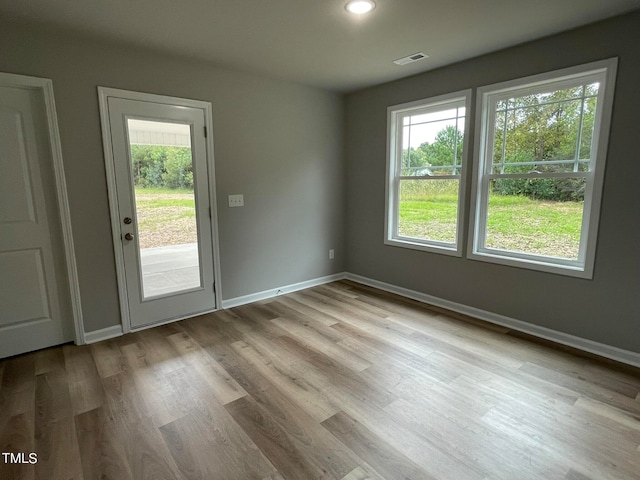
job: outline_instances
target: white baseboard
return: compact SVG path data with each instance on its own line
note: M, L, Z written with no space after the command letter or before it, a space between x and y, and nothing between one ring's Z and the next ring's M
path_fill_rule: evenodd
M340 280L345 279L347 275L346 273L339 273L305 281L255 293L222 301L222 308L226 309L266 299L275 297L279 295L289 293L308 288Z
M96 343L97 342L117 337L123 335L123 330L122 325L114 325L116 326L108 327L103 329L84 333L84 339L86 344Z
M346 273L345 278L350 280L432 305L470 316L482 320L535 336L614 360L640 368L640 353L629 351L540 326L476 308L450 301L416 291L397 286L355 274Z
M274 297L281 294L289 293L308 288L344 279L347 275L344 273L340 273L313 279L252 294L221 301L222 303L221 308L226 309ZM117 325L103 329L84 333L85 344L90 344L120 336L124 333L122 325ZM188 316L148 325L131 330L138 331L154 327L186 318L194 316L193 314ZM201 315L209 312L199 312L194 315Z
M264 291L222 301L221 308L226 309L258 301L336 281L346 279L393 293L425 303L459 313L525 333L630 365L640 368L640 353L630 351L533 324L423 293L355 274L349 273L338 273ZM103 329L85 333L84 340L88 344L124 335L121 324Z

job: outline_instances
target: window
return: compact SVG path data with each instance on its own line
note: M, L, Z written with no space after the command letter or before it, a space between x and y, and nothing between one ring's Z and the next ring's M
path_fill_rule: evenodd
M385 243L393 245L460 256L461 252L461 212L463 203L465 158L467 154L467 128L466 115L469 109L471 95L470 90L410 103L388 107L388 157L386 226Z
M476 149L473 191L472 225L470 231L469 257L482 260L583 277L592 278L596 237L616 65L616 59L582 66L478 89Z

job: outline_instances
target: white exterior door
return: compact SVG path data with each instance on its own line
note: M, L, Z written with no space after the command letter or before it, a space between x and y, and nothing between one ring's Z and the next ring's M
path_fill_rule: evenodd
M110 190L115 249L121 263L120 284L121 304L124 311L125 331L194 315L216 309L214 254L214 209L212 205L212 163L208 161L211 154L206 137L207 111L203 107L172 103L162 97L166 103L146 99L144 94L132 95L141 99L123 98L124 92L101 88L101 104L105 142L111 142L107 154L107 167L113 169Z
M64 343L74 339L74 323L57 194L50 134L43 88L18 85L23 80L28 83L29 78L0 73L0 358ZM44 79L30 79L36 82Z

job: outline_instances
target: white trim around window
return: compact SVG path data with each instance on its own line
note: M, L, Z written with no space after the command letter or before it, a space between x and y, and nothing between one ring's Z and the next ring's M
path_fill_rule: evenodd
M483 261L585 278L593 278L593 274L600 207L611 117L617 64L618 60L614 58L479 88L477 94L474 160L468 252L468 258ZM584 183L584 196L579 243L574 254L554 255L512 250L504 246L488 245L490 197L496 185L495 181L502 179L521 179L532 182L542 179L569 179ZM507 111L511 102L514 110L531 107L523 105L526 99L570 89L579 91L582 87L582 93L577 93L574 102L581 103L576 148L573 157L534 159L509 163L504 146L507 136ZM585 99L591 99L596 106L592 117L593 125L586 134L591 135L590 142L582 141ZM597 93L585 94L587 86L597 88ZM502 136L497 125L505 130ZM504 122L498 118L504 112ZM589 155L584 158L583 151L587 151ZM557 103L569 103L567 99ZM499 141L503 144L501 153Z
M472 93L471 89L388 107L387 112L387 160L385 200L385 244L401 247L457 256L462 256L462 236L464 212L465 172L470 157L468 145L469 133L469 116ZM445 232L431 230L428 219L423 223L407 221L401 218L400 207L402 185L426 191L437 190L437 184L451 192L450 210L454 210L447 219L448 225ZM452 150L435 161L435 155L428 151L428 145L436 143L435 135L449 129ZM422 213L429 217L428 208L419 207L418 216ZM412 164L413 153L420 159Z

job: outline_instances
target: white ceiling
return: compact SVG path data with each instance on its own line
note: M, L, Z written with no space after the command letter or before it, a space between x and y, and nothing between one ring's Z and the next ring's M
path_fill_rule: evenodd
M277 77L337 91L350 91L421 72L640 8L640 0L376 0L377 7L372 13L362 16L349 15L344 8L346 0L0 0L0 15L6 18L27 19L48 23L56 27L208 61L238 69ZM391 61L416 52L425 52L431 57L406 66L397 66Z

